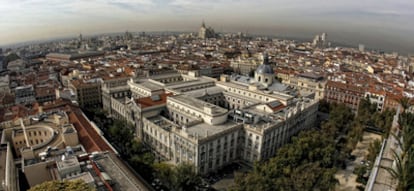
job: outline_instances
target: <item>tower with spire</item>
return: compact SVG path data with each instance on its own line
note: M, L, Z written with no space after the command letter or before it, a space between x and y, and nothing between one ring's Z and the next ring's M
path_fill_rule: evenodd
M202 24L199 30L198 36L200 39L204 39L206 38L206 34L207 28L206 28L204 20L203 19Z
M213 28L209 27L208 26L207 28L203 19L202 24L199 31L198 36L201 39L212 38L216 36L216 35Z
M204 28L206 28L204 20L203 19L201 27Z
M80 33L77 40L77 48L82 48L83 42L83 38L81 33Z

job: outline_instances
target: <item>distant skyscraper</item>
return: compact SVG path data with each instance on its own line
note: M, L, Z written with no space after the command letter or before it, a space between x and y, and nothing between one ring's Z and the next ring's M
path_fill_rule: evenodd
M321 41L326 41L327 35L326 33L322 33L321 37Z
M82 49L86 47L84 46L83 42L83 38L81 33L80 32L78 39L78 43L77 41L78 48Z
M199 38L203 39L210 38L214 38L216 35L214 29L210 27L206 27L205 22L203 21L200 29L198 35Z
M126 31L124 35L124 39L127 40L131 40L133 37L132 33L131 33L127 31Z
M359 47L359 51L364 52L365 51L365 47L364 44L359 44L358 49Z
M313 43L312 43L314 47L318 46L320 39L319 35L316 35L313 40Z
M327 41L327 33L323 33L320 35L316 35L313 40L312 44L314 47L325 48L329 46L330 45Z

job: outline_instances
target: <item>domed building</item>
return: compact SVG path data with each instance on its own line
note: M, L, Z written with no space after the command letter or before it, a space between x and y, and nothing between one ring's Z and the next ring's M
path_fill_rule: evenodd
M264 53L263 58L263 64L259 65L256 70L255 73L255 81L259 83L266 87L271 86L269 85L273 84L273 80L275 79L275 74L273 69L269 62L268 54L266 53Z

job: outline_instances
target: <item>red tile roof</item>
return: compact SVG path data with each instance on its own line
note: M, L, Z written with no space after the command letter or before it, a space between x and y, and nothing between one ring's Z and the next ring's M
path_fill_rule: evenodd
M160 99L156 101L155 101L150 97L146 97L137 99L136 102L137 104L141 105L141 108L151 107L152 106L164 104L166 103L167 97L173 95L172 93L164 93L159 95L160 97Z
M359 87L352 84L348 84L334 81L328 81L326 85L327 89L328 87L332 87L337 88L343 91L348 91L353 92L364 93L365 91L366 90L362 87Z
M107 151L114 152L107 142L103 140L103 139L98 133L92 126L82 113L82 112L79 108L71 107L71 112L68 114L70 122L73 123L74 126L78 132L79 139L82 145L83 145L87 152L100 151Z

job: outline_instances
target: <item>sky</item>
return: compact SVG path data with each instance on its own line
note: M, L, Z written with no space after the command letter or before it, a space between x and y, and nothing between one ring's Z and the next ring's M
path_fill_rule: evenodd
M219 32L247 32L251 34L260 34L290 37L304 37L312 40L314 35L327 31L329 40L350 44L364 43L366 47L414 53L414 0L408 0L249 0L0 0L0 45L4 45L21 42L71 36L76 37L80 33L87 35L114 32L123 32L127 30L132 32L151 31L198 31L202 20Z

